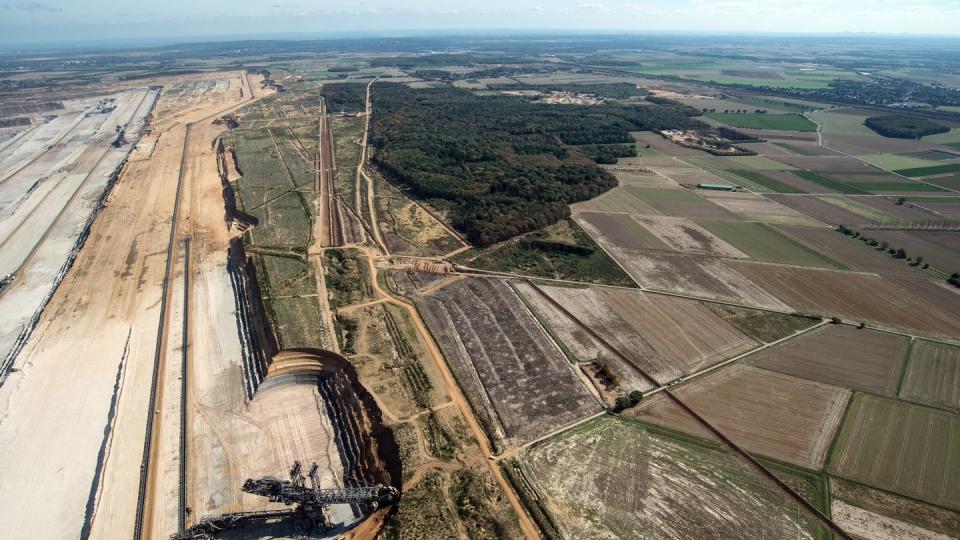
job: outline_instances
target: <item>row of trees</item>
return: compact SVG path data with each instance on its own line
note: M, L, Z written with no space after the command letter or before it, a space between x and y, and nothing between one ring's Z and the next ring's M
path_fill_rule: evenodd
M451 221L472 243L482 246L541 228L569 216L568 204L594 197L616 186L616 178L588 161L570 145L632 143L629 131L705 127L691 117L700 113L694 109L678 105L648 106L609 104L589 106L544 104L509 95L479 96L469 91L452 88L413 89L403 84L379 83L373 87L374 111L371 138L373 163L391 180L407 186L415 196L427 199L450 213Z

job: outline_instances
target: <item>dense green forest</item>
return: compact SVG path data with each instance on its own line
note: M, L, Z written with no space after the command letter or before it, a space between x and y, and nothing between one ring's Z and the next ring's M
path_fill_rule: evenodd
M449 212L451 223L476 245L486 245L552 224L569 215L568 204L597 196L617 185L614 177L594 164L582 152L567 145L633 143L629 131L705 127L691 116L700 113L690 107L604 104L592 106L549 105L507 95L479 96L469 91L451 88L413 89L403 84L379 83L373 86L372 160L387 178L410 189L413 194Z
M924 118L901 115L887 115L889 116L869 117L863 123L871 129L881 135L889 138L918 139L924 136L951 131L948 126Z
M321 90L321 94L326 101L328 111L333 112L360 112L365 110L366 85L361 83L328 83L323 86Z
M598 164L613 164L617 163L618 158L627 157L637 157L636 145L630 145L614 144L612 145L586 145L578 146L578 149L586 154Z

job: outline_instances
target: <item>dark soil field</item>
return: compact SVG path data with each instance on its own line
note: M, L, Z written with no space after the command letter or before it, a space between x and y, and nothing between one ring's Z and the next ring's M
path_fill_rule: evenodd
M858 394L853 399L830 457L828 470L831 474L956 510L960 510L960 416L953 413L865 394Z
M855 321L867 321L884 326L909 330L925 335L954 338L960 334L960 303L948 288L923 280L901 280L844 272L760 264L734 261L730 263L733 268L764 289L769 291L799 311L833 315Z
M499 280L470 278L458 281L416 300L420 312L440 346L451 368L493 440L514 443L527 441L599 411L600 405L577 376L561 351L506 282Z
M734 364L693 380L676 388L673 392L689 406L737 444L751 452L812 469L819 469L824 460L847 403L849 391L837 387L740 364ZM713 436L692 417L665 396L657 395L643 401L626 413L642 420L709 439Z
M869 218L855 213L813 196L795 196L774 194L768 196L772 199L805 214L831 225L843 225L855 227L868 225L873 221Z
M778 225L777 227L798 240L804 242L824 255L840 263L853 270L877 273L883 275L928 279L931 275L920 268L909 265L906 261L894 258L887 253L878 251L859 240L850 237L828 228L819 228Z
M960 348L918 339L913 345L904 380L899 394L900 398L919 403L951 409L960 412Z
M885 197L863 197L856 199L860 202L876 208L901 220L916 222L923 222L936 221L941 219L939 216L925 209L907 202L903 204L896 204L896 197L891 198Z
M747 362L755 366L811 380L892 397L896 394L899 377L909 342L909 338L898 335L858 329L854 327L828 325L748 357Z
M867 230L862 234L880 241L887 241L892 247L905 249L909 257L922 256L925 262L947 273L960 272L960 232L926 232L879 230Z

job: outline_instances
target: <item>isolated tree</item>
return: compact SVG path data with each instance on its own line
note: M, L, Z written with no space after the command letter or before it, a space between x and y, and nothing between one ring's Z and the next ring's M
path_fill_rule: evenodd
M635 404L642 400L644 396L643 392L639 390L635 390L629 393L629 400L631 404Z
M906 253L904 249L902 248L897 248L894 254L895 258L902 259L906 258Z

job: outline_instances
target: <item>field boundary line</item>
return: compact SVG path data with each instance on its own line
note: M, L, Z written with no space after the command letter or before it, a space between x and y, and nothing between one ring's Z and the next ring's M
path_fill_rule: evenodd
M917 339L911 336L902 360L900 372L897 385L895 390L894 397L899 400L903 384L909 368L910 361L913 355L913 348Z
M829 320L822 320L818 323L800 330L776 340L746 351L728 359L719 362L683 377L683 382L672 385L675 386L684 385L692 379L697 378L715 370L719 369L744 358L798 337L830 324ZM666 390L672 386L668 385L662 385L645 394L645 396L654 394Z

